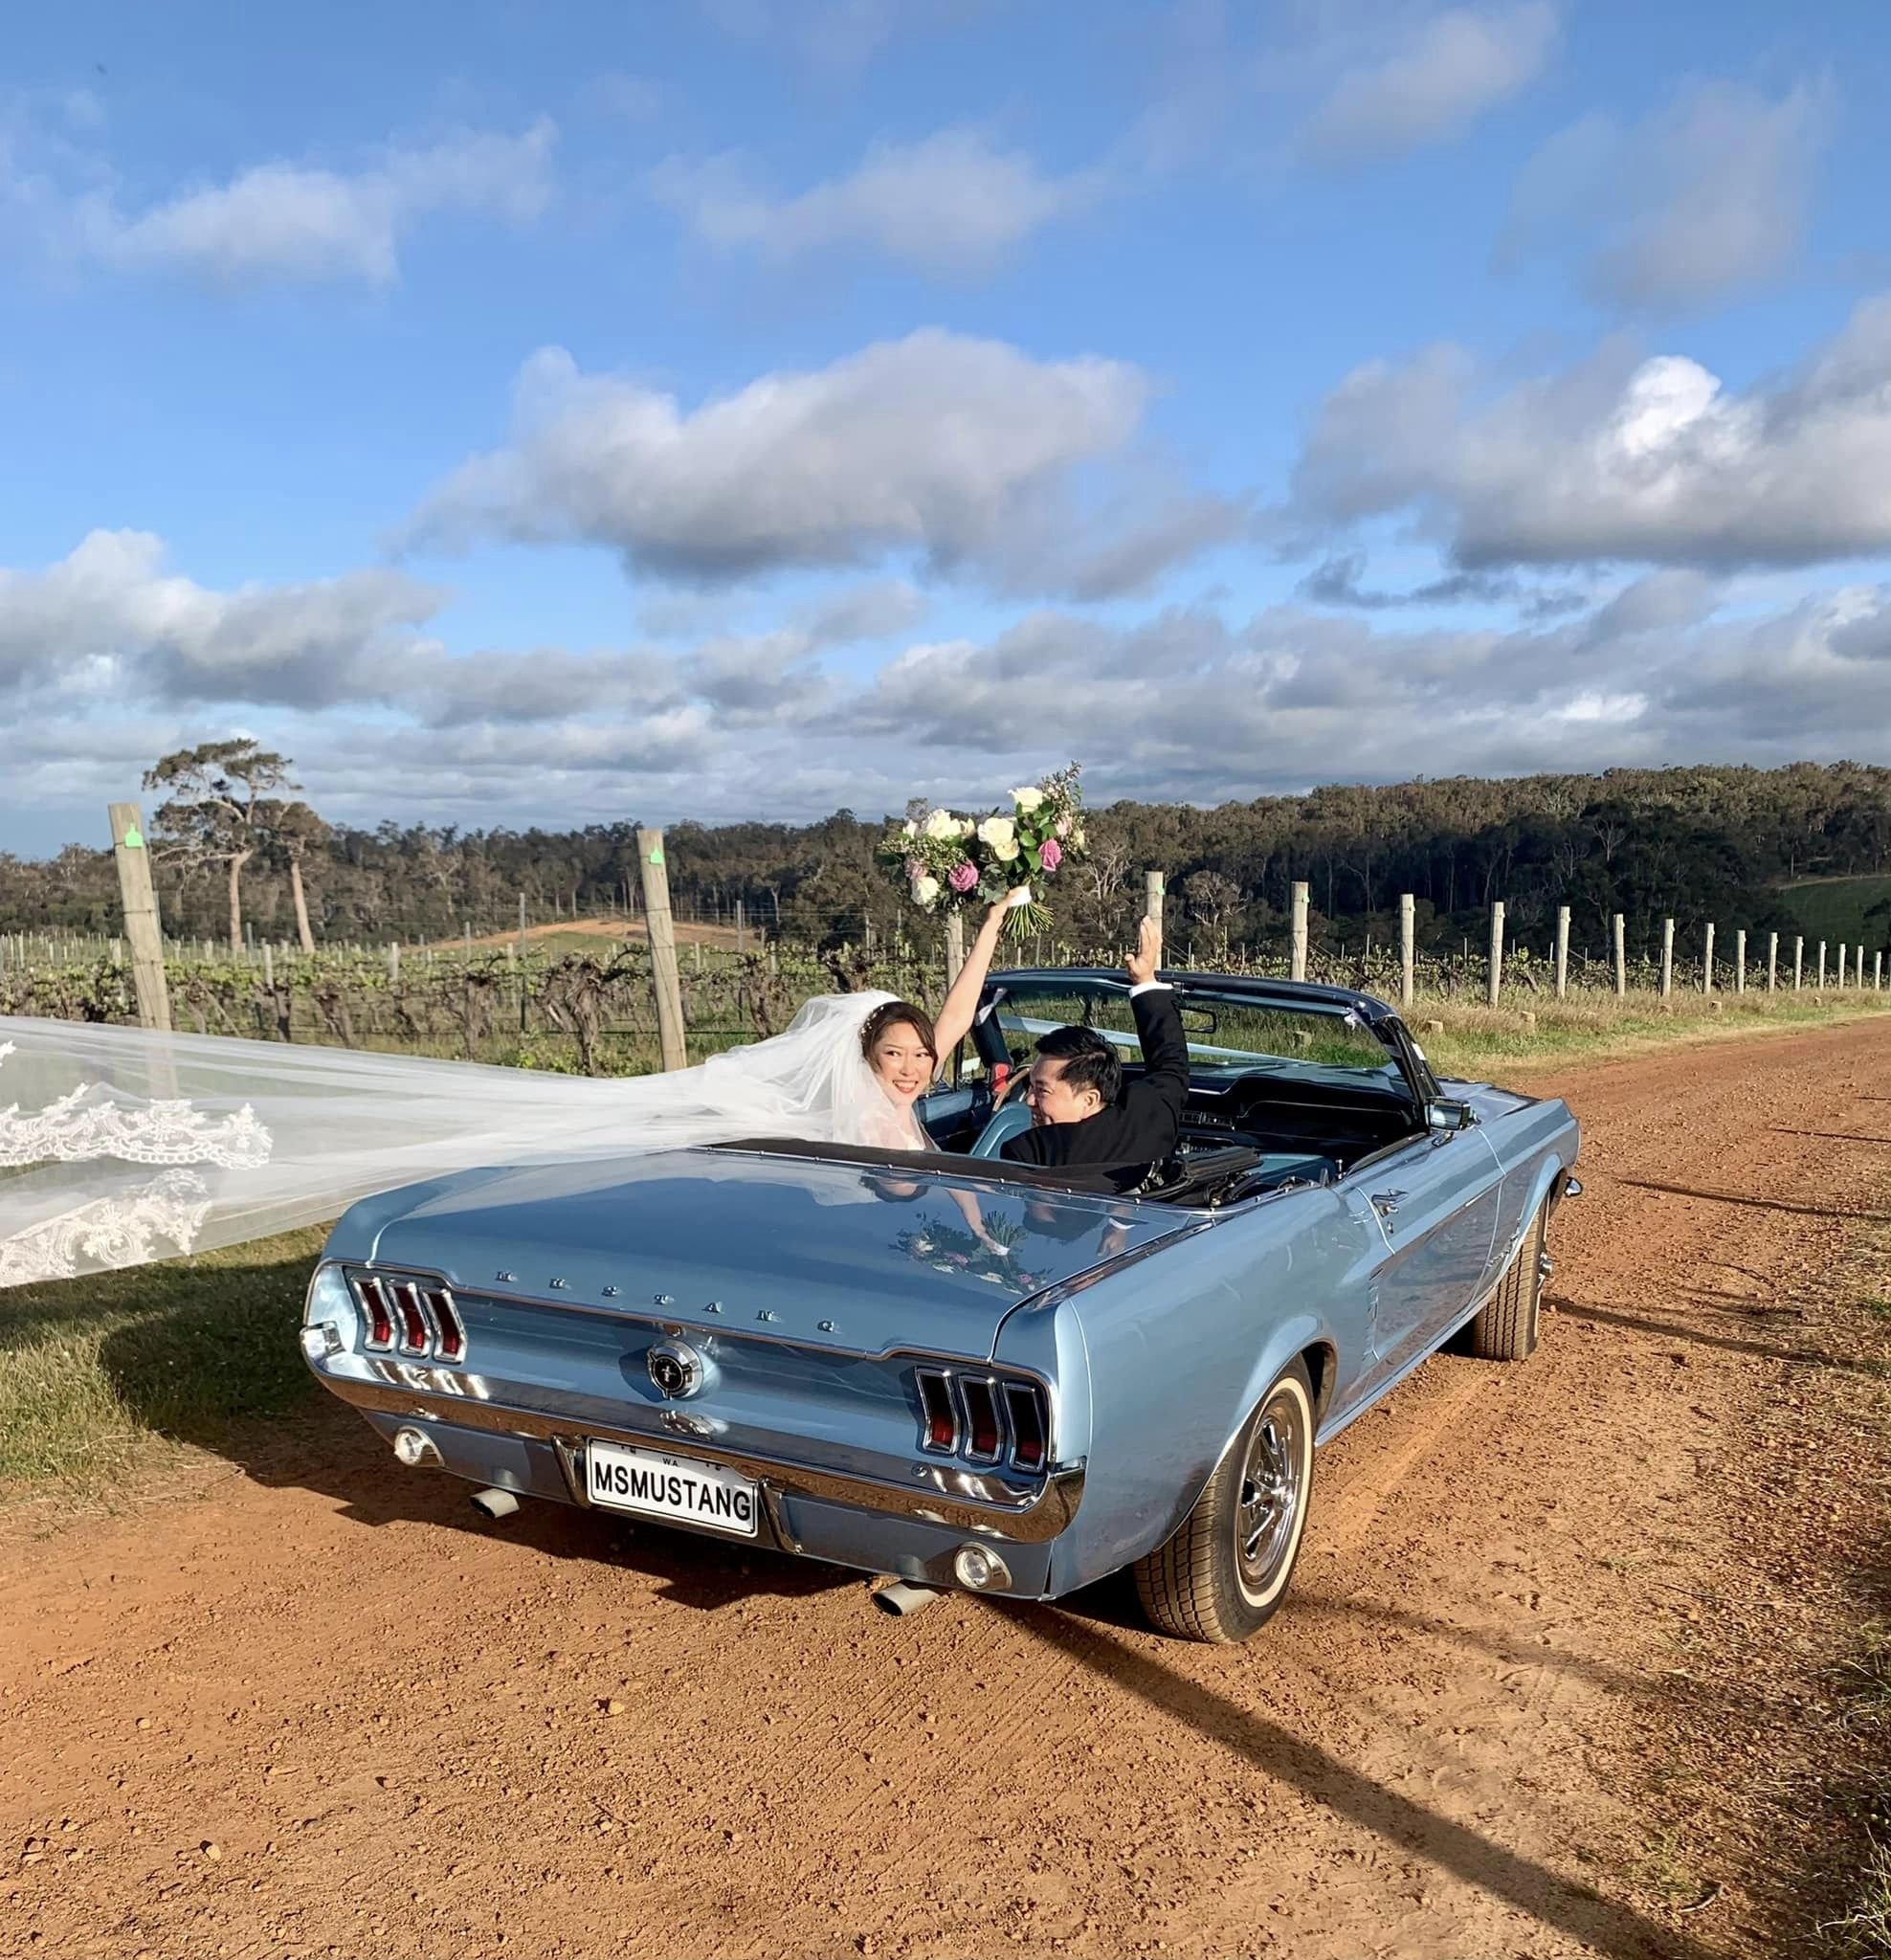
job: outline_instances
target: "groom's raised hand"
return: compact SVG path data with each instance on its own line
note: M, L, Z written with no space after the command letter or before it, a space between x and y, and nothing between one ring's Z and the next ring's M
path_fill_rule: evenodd
M1137 947L1125 957L1125 968L1132 988L1154 980L1161 949L1161 934L1154 921L1146 916L1140 923Z

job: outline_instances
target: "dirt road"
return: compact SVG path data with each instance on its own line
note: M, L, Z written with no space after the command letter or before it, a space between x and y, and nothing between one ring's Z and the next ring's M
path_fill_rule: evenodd
M1789 1574L1727 1505L1756 1411L1794 1377L1791 1293L1834 1258L1854 1216L1880 1210L1891 1070L1880 1024L1600 1066L1547 1081L1584 1119L1586 1197L1562 1211L1544 1349L1524 1368L1441 1357L1321 1458L1312 1527L1289 1608L1247 1649L1190 1648L1141 1632L1121 1588L1044 1610L949 1598L909 1622L875 1615L856 1579L549 1507L496 1527L478 1523L457 1484L402 1471L339 1409L244 1460L209 1495L6 1552L0 1683L0 1951L87 1956L767 1955L1212 1954L1529 1960L1774 1951L1766 1901L1729 1861L1709 1907L1690 1916L1651 1879L1646 1793L1659 1774L1663 1703L1697 1637L1703 1570L1740 1612L1791 1611ZM1725 1709L1729 1780L1746 1730L1737 1696Z

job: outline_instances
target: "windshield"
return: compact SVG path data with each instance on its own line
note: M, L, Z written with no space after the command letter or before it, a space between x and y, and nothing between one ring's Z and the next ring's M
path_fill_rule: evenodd
M1396 1062L1373 1030L1341 1004L1281 1005L1210 985L1182 990L1180 1010L1190 1057L1190 1080L1202 1084L1257 1069L1380 1082L1397 1078ZM991 1012L1014 1066L1026 1065L1037 1039L1053 1028L1070 1024L1094 1028L1133 1061L1140 1054L1125 983L1064 980L1001 983Z

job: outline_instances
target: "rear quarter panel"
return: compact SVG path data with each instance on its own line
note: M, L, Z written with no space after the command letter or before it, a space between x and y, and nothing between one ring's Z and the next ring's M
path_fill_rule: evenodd
M1325 1344L1337 1356L1326 1405L1343 1408L1369 1348L1368 1303L1374 1246L1359 1214L1332 1189L1287 1192L1217 1215L1191 1234L1009 1315L996 1343L997 1361L1049 1374L1059 1383L1056 1449L1060 1459L1087 1459L1083 1499L1075 1521L1054 1545L1050 1591L1060 1593L1102 1577L1162 1544L1191 1507L1230 1439L1288 1360L1311 1346Z

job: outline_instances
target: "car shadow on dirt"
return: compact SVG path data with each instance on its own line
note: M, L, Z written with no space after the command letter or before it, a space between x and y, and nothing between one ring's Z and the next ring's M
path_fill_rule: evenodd
M1544 1294L1543 1307L1572 1318L1653 1335L1665 1340L1710 1348L1792 1365L1831 1367L1848 1372L1869 1372L1848 1358L1813 1348L1793 1348L1737 1336L1710 1332L1680 1323L1627 1314L1581 1303L1566 1295Z
M1883 1211L1810 1204L1745 1192L1720 1191L1641 1179L1624 1178L1617 1180L1622 1188L1676 1196L1701 1201L1809 1216L1835 1219L1853 1219L1878 1223L1888 1222Z
M1518 1908L1608 1960L1710 1960L1710 1950L1678 1929L1571 1882L1546 1866L1388 1788L1275 1721L1242 1707L1216 1688L1190 1677L1188 1656L1212 1668L1221 1656L1192 1648L1174 1663L1150 1649L1152 1636L1135 1643L1070 1615L1062 1604L1018 1611L1014 1620L1022 1633L1078 1662L1169 1719L1185 1723L1208 1741L1328 1809L1334 1815Z

